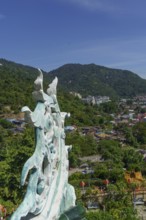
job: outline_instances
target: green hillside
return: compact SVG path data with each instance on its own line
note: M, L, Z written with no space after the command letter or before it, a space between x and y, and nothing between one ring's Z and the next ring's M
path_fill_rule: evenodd
M146 94L146 80L141 78L136 74L132 72L125 70L123 70L108 68L101 66L93 64L86 65L76 64L67 64L53 71L49 72L49 75L52 77L56 76L59 78L60 86L61 86L68 91L73 91L81 93L83 96L92 95L106 95L110 96L131 97L137 95Z
M2 59L0 59L0 73L0 115L5 117L6 114L16 113L16 114L20 112L22 107L27 105L33 110L35 106L35 103L32 97L32 94L34 85L34 81L38 74L38 70L32 67L26 66L9 61ZM92 107L84 104L82 101L62 89L58 89L58 95L57 95L61 111L70 112L72 116L66 122L70 124L81 125L93 125L94 123L98 123L99 119L97 116L97 112L96 107ZM46 91L47 87L51 80L48 74L44 72L44 91ZM54 75L52 78L54 79ZM59 83L60 85L60 80ZM87 114L88 111L88 116Z
M20 64L15 63L4 59L0 59L0 113L3 112L4 107L6 106L10 107L13 111L19 112L22 107L26 105L27 105L32 108L33 106L34 108L34 101L32 97L32 93L34 88L34 81L38 75L38 70L35 68L28 66ZM48 76L49 75L44 72L44 87L46 88L50 81L49 82Z
M10 106L13 110L17 110L19 111L22 106L28 104L26 105L32 106L32 102L31 94L33 90L33 82L37 75L37 70L33 68L14 63L3 59L0 59L1 66L0 67L0 108L1 112L3 110L3 106Z
M73 107L73 103L72 106L69 101L64 102L64 97L69 97L65 99L72 100L75 99L69 95L65 94L71 91L80 92L83 96L92 95L107 95L113 97L129 97L137 95L146 94L146 81L130 71L118 70L95 65L95 64L86 65L74 64L67 64L55 70L48 73L44 72L44 89L45 91L48 85L54 78L56 75L59 79L58 90L58 96L60 103L64 111L64 105L68 111L72 111ZM0 113L4 112L4 107L7 106L15 112L19 112L23 105L27 105L31 108L33 108L35 103L32 98L33 83L36 78L38 74L38 70L32 67L20 64L15 63L4 59L0 59ZM80 102L79 106L82 105L79 100L74 102ZM62 104L68 102L68 108L67 104ZM80 106L81 109L85 108Z

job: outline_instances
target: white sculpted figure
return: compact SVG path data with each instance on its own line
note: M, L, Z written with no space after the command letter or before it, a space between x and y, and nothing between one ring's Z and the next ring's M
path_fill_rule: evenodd
M23 201L18 208L14 213L11 218L11 220L29 219L38 220L57 220L61 214L70 208L75 206L75 201L76 199L74 189L71 185L68 184L68 149L70 146L65 146L64 120L67 113L62 113L61 114L56 95L56 89L58 80L56 77L54 80L49 86L47 90L47 95L43 90L43 74L39 69L40 74L34 82L35 86L35 91L33 92L33 96L37 103L35 110L32 112L27 106L22 108L22 111L25 112L25 116L26 120L32 124L35 128L35 150L32 156L28 159L24 165L22 172L21 179L21 185L23 186L28 178L27 191Z

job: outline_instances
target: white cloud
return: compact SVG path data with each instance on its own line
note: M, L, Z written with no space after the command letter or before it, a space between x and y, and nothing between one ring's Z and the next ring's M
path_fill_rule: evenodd
M133 67L139 65L141 65L143 62L144 64L146 59L142 58L143 59L135 59L135 58L131 60L129 58L128 62L127 60L125 60L118 62L108 64L109 67L118 68L123 68L127 67L128 70L128 66Z
M127 17L132 16L137 17L135 16L144 17L146 16L145 12L145 8L146 4L145 0L140 0L142 1L140 5L138 0L136 0L134 3L133 0L129 0L125 2L121 1L113 0L55 0L57 1L64 2L67 4L71 4L89 11L108 13L109 14L115 16L115 15L119 17L120 16L129 16Z
M96 10L108 12L110 12L114 10L115 10L115 6L110 3L109 5L109 1L105 0L59 0L62 1L66 1L64 2L75 4L81 7L83 7L89 10L95 11Z

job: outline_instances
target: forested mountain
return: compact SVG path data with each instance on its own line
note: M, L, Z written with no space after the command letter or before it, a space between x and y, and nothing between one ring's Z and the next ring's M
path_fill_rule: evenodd
M32 97L32 93L34 89L34 81L39 74L37 69L27 66L26 66L2 59L0 59L0 113L3 118L7 114L16 113L14 114L20 113L23 106L29 106L32 111L35 106L35 102ZM76 97L66 92L61 89L57 88L58 93L57 95L61 111L70 112L72 117L67 120L69 124L84 125L82 124L92 125L96 122L98 123L99 119L96 113L96 109L90 106L85 105L83 102ZM43 72L44 80L44 91L46 91L48 85L52 80L47 73ZM54 75L52 78L54 79Z
M107 95L113 97L128 97L137 95L146 94L146 80L141 78L137 75L129 71L112 69L100 66L93 64L86 65L76 64L67 64L59 68L48 73L44 72L44 88L47 88L47 86L52 80L56 75L59 79L58 89L59 91L58 93L61 100L63 95L62 91L66 91L67 93L71 91L78 92L84 96L91 95ZM31 94L33 90L33 83L36 78L38 74L38 69L20 64L18 64L4 59L0 59L0 112L3 111L3 106L9 105L13 110L20 111L22 106L27 105L31 107L35 105Z
M3 106L10 106L12 110L20 111L21 107L25 105L32 107L33 105L32 93L33 89L33 83L36 78L38 74L38 70L32 67L28 66L26 66L2 59L0 59L0 113L3 109ZM45 74L44 72L44 77L46 77Z
M50 77L54 77L54 75L58 77L60 86L61 86L68 91L72 91L81 93L83 96L92 95L106 95L110 96L131 97L136 95L145 94L146 94L146 80L141 78L136 74L132 72L125 70L123 70L108 68L101 66L93 64L86 65L76 64L67 64L57 69L50 72L49 73Z
M0 101L1 105L13 105L14 103L18 104L18 106L22 103L26 96L26 92L25 88L26 86L32 79L36 73L35 69L26 67L26 69L24 66L11 62L1 59L0 60ZM28 85L27 92L29 92L29 87Z

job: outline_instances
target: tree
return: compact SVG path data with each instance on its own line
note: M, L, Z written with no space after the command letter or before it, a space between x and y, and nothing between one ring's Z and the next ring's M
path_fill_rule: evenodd
M8 131L4 129L0 130L5 134L5 138L1 141L3 141L1 147L0 156L1 160L0 161L0 199L2 202L2 204L5 204L6 208L9 210L16 207L21 201L24 193L25 192L25 188L21 188L20 185L20 177L22 169L23 166L26 161L32 154L34 150L34 141L34 137L33 132L31 128L25 130L23 134L12 135L12 134L8 136Z
M123 150L123 158L122 160L124 164L124 166L126 169L133 170L138 167L139 167L139 170L143 164L143 156L132 148L127 148Z
M86 136L81 135L77 132L75 132L67 134L66 140L66 144L68 145L72 145L72 149L71 152L73 152L79 157L93 155L97 152L97 144L95 139L90 135L84 135Z
M112 140L101 140L98 144L98 149L97 147L98 152L102 155L102 158L106 160L110 160L116 162L120 162L122 157L122 152L119 142Z
M89 212L87 212L86 215L86 219L89 220L102 220L100 219L105 220L113 220L113 216L107 212L99 211L94 211L96 212L91 211Z
M140 122L136 124L133 128L133 134L135 138L136 138L138 143L142 144L146 144L146 123L144 122Z
M126 137L126 143L130 145L130 146L137 147L138 147L138 145L136 137L134 137L133 133L131 128L127 127L124 129L125 139Z
M79 163L79 161L78 157L74 152L70 152L69 155L69 167L72 168L78 167Z
M104 112L110 114L118 112L118 103L114 101L109 101L111 102L108 102L101 104L99 108Z

